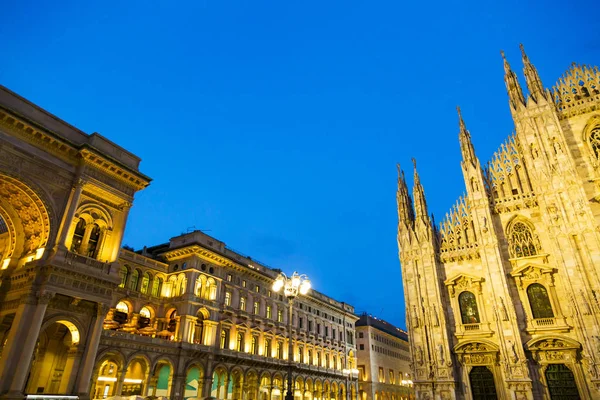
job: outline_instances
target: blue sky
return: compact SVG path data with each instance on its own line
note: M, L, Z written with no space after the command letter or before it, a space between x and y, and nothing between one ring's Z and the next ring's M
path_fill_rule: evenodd
M455 105L460 105L479 157L485 162L513 129L504 86L500 49L504 49L515 71L522 76L518 43L523 42L545 85L550 87L572 62L600 65L600 36L597 27L598 4L594 2L518 1L409 2L387 1L230 1L58 2L9 2L2 7L0 82L86 132L98 132L143 158L141 170L155 180L150 187L137 195L123 242L136 248L161 243L194 227L206 231L234 248L276 268L307 273L318 290L403 327L405 316L396 238L396 161L410 172L410 157L416 157L430 209L440 219L463 191Z

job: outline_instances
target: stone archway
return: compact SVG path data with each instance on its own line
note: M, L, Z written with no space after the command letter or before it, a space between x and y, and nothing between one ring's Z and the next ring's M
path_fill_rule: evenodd
M27 257L27 261L41 258L48 244L50 236L50 215L46 206L36 192L27 185L20 181L4 174L0 174L0 246L0 269L6 269L11 265L16 265L23 257Z
M551 399L574 399L579 398L581 393L583 398L589 395L587 383L578 354L581 348L581 344L573 339L557 336L551 336L549 335L530 340L526 345L528 350L531 351L533 358L539 365L541 378L543 389Z
M496 344L482 340L472 342L462 343L454 347L454 351L457 355L462 368L463 381L469 383L468 389L473 399L490 400L490 399L503 398L502 373L499 367L499 349ZM489 386L493 385L493 389Z
M32 394L65 394L70 392L74 383L75 371L80 360L79 347L81 336L78 328L71 322L65 319L53 322L40 332L35 350L25 391Z

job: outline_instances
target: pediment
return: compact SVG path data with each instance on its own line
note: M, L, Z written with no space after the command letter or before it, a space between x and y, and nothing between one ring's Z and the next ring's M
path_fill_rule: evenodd
M533 263L528 263L513 270L510 275L514 277L521 277L533 279L538 279L544 274L551 274L557 271L553 268L543 264Z
M453 277L448 279L444 282L446 286L455 285L457 285L463 282L467 283L468 284L476 283L480 283L484 281L484 278L471 275L463 273L459 273Z

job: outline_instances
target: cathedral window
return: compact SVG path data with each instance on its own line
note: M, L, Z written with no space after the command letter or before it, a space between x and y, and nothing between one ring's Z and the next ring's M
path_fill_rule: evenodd
M553 318L554 316L548 293L546 289L543 285L537 283L533 283L527 287L527 294L531 309L532 313L534 319L543 318Z
M74 252L78 252L83 240L83 237L85 233L86 227L86 221L82 218L80 218L75 228L75 229L72 240L71 247L71 251Z
M512 257L516 258L534 256L538 254L538 246L536 246L536 239L529 226L522 222L515 222L511 228L509 238L510 243L509 248Z
M600 126L598 126L591 130L589 137L589 143L592 150L596 159L600 159Z
M460 294L458 298L462 321L463 324L467 324L480 323L480 319L476 300L475 296L472 292L466 291Z
M122 266L120 270L121 283L119 285L120 288L124 288L126 284L128 278L129 272L129 268L128 270L127 266Z

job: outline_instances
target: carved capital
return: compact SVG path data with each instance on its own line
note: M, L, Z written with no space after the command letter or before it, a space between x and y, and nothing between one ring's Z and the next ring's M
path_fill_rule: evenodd
M102 318L106 317L107 314L110 309L110 307L106 304L101 303L97 303L97 305L96 314L98 318Z
M36 296L37 296L38 304L45 304L47 305L55 295L55 293L51 292L43 291L39 291L41 292L38 292Z

